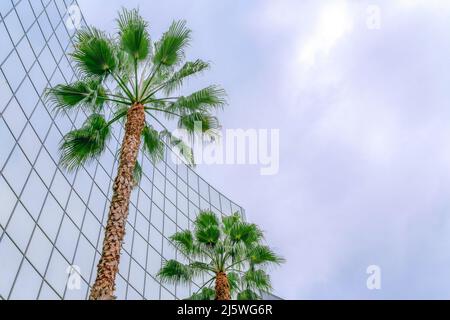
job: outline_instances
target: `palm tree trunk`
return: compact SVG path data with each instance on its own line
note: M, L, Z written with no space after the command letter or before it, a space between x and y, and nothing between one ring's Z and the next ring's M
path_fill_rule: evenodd
M215 285L215 300L230 300L231 298L230 292L230 288L227 276L225 272L219 272L216 274Z
M141 134L145 124L145 113L143 105L137 104L129 109L127 116L124 139L123 139L117 176L113 186L113 192L103 244L102 255L97 267L97 276L90 293L90 300L110 300L115 299L114 295L115 287L115 280L119 265L121 248L125 233L125 227L128 214L129 204L131 193L133 186L133 171L136 163L141 141Z

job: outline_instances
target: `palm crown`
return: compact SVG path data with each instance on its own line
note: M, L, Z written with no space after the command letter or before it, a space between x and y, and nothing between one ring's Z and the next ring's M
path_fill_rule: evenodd
M89 116L81 128L70 132L65 136L61 145L61 164L69 170L73 170L95 158L99 157L104 150L111 134L111 126L126 116L130 107L137 104L144 105L146 114L151 118L153 125L147 122L142 132L145 152L149 155L150 159L156 162L162 158L164 153L164 141L173 147L190 165L194 164L193 151L179 138L171 134L159 115L168 120L178 119L178 127L193 135L194 128L201 127L205 134L219 128L218 119L210 114L212 110L225 106L225 91L214 85L205 88L186 96L173 96L174 92L181 87L186 79L209 68L209 64L201 60L184 62L185 50L189 45L191 32L186 26L185 21L175 21L159 41L153 44L150 39L147 24L136 10L123 10L117 19L118 33L114 38L94 28L87 28L78 32L75 39L74 51L71 55L81 79L71 84L61 84L47 90L48 101L52 103L57 112L83 109ZM108 102L114 106L115 114L109 119L105 119L105 106ZM108 90L107 87L115 87L115 90ZM196 122L202 125L196 127Z
M212 133L219 128L218 120L210 112L225 105L224 91L216 86L210 86L186 96L174 95L186 79L200 73L209 67L208 63L200 60L184 62L185 50L189 44L191 32L184 21L174 22L156 43L151 42L147 24L136 10L127 10L123 9L117 20L118 30L117 35L111 36L95 28L86 28L78 31L74 43L74 49L71 55L80 79L72 84L61 84L47 90L48 101L56 111L68 113L80 109L87 114L87 119L81 127L66 134L61 143L61 165L69 170L74 170L101 155L105 149L112 132L113 125L125 119L125 128L120 152L116 178L113 185L113 191L103 243L102 254L97 267L97 276L90 295L91 299L114 299L115 281L119 266L121 247L123 242L130 199L131 191L140 175L140 166L137 161L142 141L144 150L154 163L163 157L166 144L170 145L190 164L194 164L193 152L181 139L171 134L163 122L178 119L178 127L193 135L199 128L204 133ZM114 111L112 116L106 119L106 105L111 105Z
M260 299L262 293L271 291L270 277L264 269L269 266L281 264L284 260L276 254L267 246L263 244L263 233L256 225L242 221L239 214L224 217L220 220L213 212L204 211L199 213L195 221L194 232L187 230L176 233L170 237L171 241L185 259L185 263L174 260L167 260L157 275L165 282L186 284L203 274L209 278L200 289L192 295L189 299L204 300L214 299L221 300L227 300L233 298L244 300ZM215 284L214 290L212 286L214 280Z

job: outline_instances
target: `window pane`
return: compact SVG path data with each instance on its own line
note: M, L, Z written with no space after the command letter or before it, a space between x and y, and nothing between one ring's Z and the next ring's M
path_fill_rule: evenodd
M42 280L41 276L37 273L27 261L24 261L20 271L18 277L11 295L10 299L15 300L36 300L37 298L39 289L41 285Z
M7 229L7 233L11 236L13 240L19 247L24 253L25 251L26 247L30 239L32 232L34 228L35 224L33 220L23 206L19 204L15 210ZM3 256L3 260L8 258Z
M13 244L8 237L4 237L0 243L0 257L8 257L8 259L0 259L0 272L2 281L0 281L0 294L4 297L8 297L9 292L13 283L15 276L19 270L19 266L22 259L22 255L18 249Z

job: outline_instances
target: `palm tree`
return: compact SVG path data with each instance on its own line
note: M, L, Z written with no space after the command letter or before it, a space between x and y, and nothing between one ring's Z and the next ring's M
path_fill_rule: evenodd
M220 219L212 212L208 211L201 211L194 222L194 232L187 230L175 233L170 239L175 247L185 259L185 263L174 260L167 260L157 275L163 282L172 283L188 284L199 276L205 275L208 279L198 291L192 295L189 299L202 300L230 300L233 296L240 300L250 300L259 299L262 293L271 291L270 277L263 268L272 265L278 265L284 261L267 246L263 244L263 233L256 225L242 221L240 215L236 213L230 216L225 216ZM214 281L214 289L211 288Z
M186 27L185 21L174 21L156 44L151 42L147 24L137 10L127 10L123 9L117 18L118 32L113 36L92 27L79 30L75 38L74 50L71 56L81 80L68 84L61 84L47 90L48 102L52 104L57 112L64 112L68 113L81 110L89 116L80 128L66 134L61 143L61 165L68 170L72 171L102 155L113 130L113 125L121 124L120 119L125 121L125 129L119 157L119 164L116 178L113 185L113 191L103 244L102 254L97 267L97 276L90 293L90 299L114 299L115 280L119 264L121 248L124 237L131 191L135 183L136 171L140 170L137 158L143 141L143 150L155 163L164 157L165 144L172 146L176 152L183 156L188 164L194 164L192 149L179 138L169 132L163 120L178 120L178 126L193 135L198 122L203 132L213 131L219 128L218 119L210 114L215 109L225 105L225 92L217 86L210 86L186 96L174 95L186 79L207 69L209 64L200 60L185 62L185 50L190 42L191 31ZM114 108L115 113L106 120L106 107L107 103Z

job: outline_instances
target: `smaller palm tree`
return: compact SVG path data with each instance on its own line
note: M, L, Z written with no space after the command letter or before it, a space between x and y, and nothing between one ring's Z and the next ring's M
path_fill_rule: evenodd
M228 300L232 298L240 300L255 300L260 299L263 293L269 293L272 289L269 276L264 269L269 266L281 264L284 260L263 243L263 233L256 225L242 221L240 215L236 213L230 216L225 216L220 219L211 211L201 211L196 219L193 233L189 230L178 232L170 237L172 243L185 259L185 262L170 260L166 261L157 276L164 282L169 283L187 284L203 275L207 276L207 281L189 298L196 300Z

